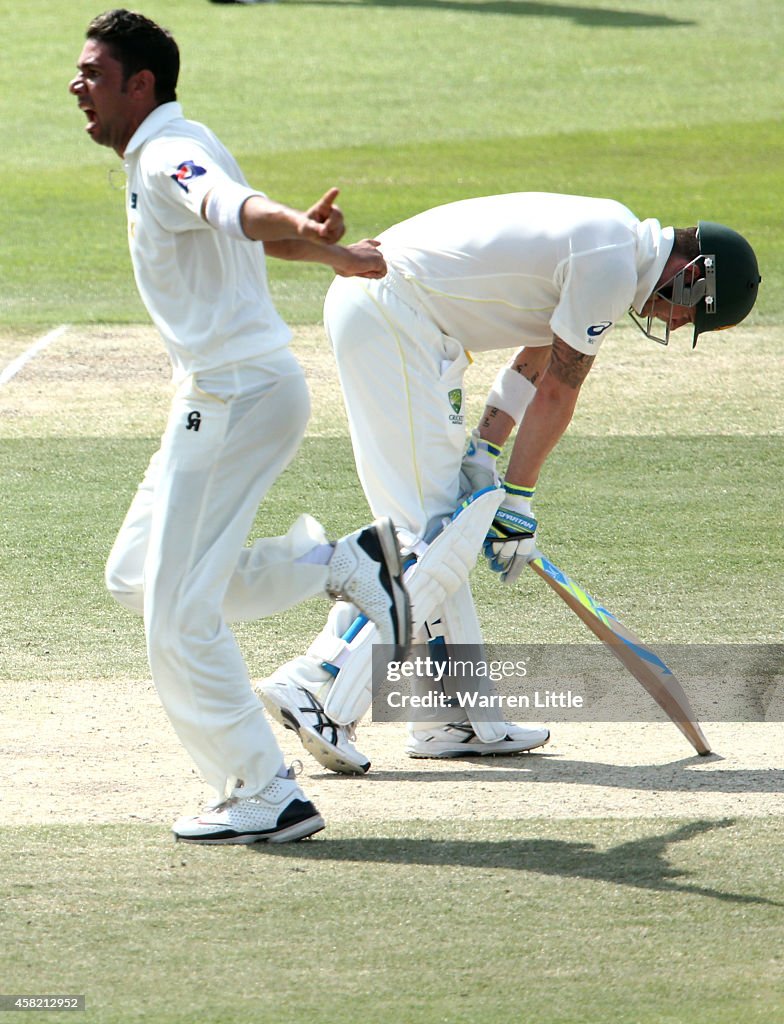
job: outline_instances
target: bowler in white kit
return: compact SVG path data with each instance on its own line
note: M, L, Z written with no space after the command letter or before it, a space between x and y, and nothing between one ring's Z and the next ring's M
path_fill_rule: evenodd
M172 827L178 840L209 843L282 842L306 837L324 827L324 820L283 763L283 756L255 693L229 622L270 615L317 594L348 599L374 622L380 637L404 658L410 641L410 613L394 528L388 517L333 544L317 521L303 514L285 535L245 544L260 502L298 449L309 414L309 395L302 371L289 349L290 332L273 306L266 283L265 254L324 263L340 274L382 277L385 261L371 239L346 247L337 244L345 229L333 188L307 212L290 209L250 187L230 154L207 127L185 119L175 97L180 55L171 34L142 15L119 8L92 20L70 89L87 119L86 133L121 156L127 177L126 205L130 251L139 292L166 345L172 363L175 392L165 433L125 518L107 563L106 582L115 599L143 616L152 678L173 727L217 797L199 816L182 818Z

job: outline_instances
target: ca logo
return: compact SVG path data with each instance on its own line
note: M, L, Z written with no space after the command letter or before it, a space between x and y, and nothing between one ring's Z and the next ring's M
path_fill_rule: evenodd
M448 400L453 411L449 416L450 422L457 425L462 425L464 422L464 417L462 413L463 397L462 389L456 388L448 391Z
M186 429L191 430L198 431L201 424L201 415L198 411L194 411L188 414L187 420Z

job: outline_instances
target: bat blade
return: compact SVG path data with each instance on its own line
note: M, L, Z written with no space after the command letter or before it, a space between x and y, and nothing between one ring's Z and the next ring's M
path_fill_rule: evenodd
M711 749L699 725L683 688L668 666L627 627L597 602L565 573L542 555L529 562L531 567L558 595L596 636L611 649L613 653L651 696L701 756L711 753Z

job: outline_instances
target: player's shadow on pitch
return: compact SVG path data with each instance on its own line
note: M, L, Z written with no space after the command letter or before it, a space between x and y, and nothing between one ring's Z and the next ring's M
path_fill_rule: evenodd
M326 6L329 2L342 7L360 7L375 6L420 8L424 7L469 13L497 14L528 17L542 17L568 19L588 27L649 28L693 26L696 22L692 19L675 18L658 13L579 7L567 4L537 2L531 0L464 0L375 0L286 0L287 4L297 3L304 4L316 3L320 6Z
M595 880L642 889L693 895L732 903L784 907L784 903L761 896L730 892L687 882L689 872L671 865L667 858L668 848L708 832L734 825L734 820L692 822L663 833L634 840L603 850L588 842L528 838L497 841L390 837L314 840L305 843L276 846L258 844L247 848L250 852L311 860L364 863L375 862L408 866L522 870L544 875Z
M529 782L542 786L549 784L591 786L602 788L633 789L647 792L722 793L784 792L784 771L775 769L704 770L706 766L721 760L719 754L706 757L695 756L664 764L642 765L622 765L564 759L554 754L538 753L530 757L495 758L493 767L488 766L484 758L460 758L461 769L432 771L422 770L372 770L364 779L381 783L413 781L419 783L482 781L490 783ZM332 774L324 772L322 778L333 778Z

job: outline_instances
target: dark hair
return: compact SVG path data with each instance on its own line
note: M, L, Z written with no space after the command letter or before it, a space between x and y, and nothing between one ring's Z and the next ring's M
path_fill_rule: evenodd
M684 229L675 227L674 232L675 236L673 248L674 252L690 261L695 259L700 256L700 247L697 235L697 226Z
M132 75L142 70L151 70L155 79L155 98L159 104L175 100L180 61L178 47L171 33L143 15L123 9L114 9L95 17L88 26L85 38L101 41L109 46L113 56L123 67L124 83Z

